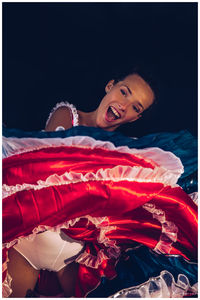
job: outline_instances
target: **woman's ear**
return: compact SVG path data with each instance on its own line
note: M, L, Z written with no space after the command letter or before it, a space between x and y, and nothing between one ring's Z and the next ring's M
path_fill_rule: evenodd
M106 93L110 92L110 91L114 85L115 80L114 82L114 80L110 80L107 84L105 88Z

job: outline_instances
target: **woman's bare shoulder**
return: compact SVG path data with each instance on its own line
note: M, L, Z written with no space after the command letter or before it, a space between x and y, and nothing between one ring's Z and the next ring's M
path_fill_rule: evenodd
M64 129L68 129L72 127L72 118L70 108L66 106L60 106L52 113L48 121L47 122L46 126L45 131L55 131L57 127L62 126L60 127L64 127Z

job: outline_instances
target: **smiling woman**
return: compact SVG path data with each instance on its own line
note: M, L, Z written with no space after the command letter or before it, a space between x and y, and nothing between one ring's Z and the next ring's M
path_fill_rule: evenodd
M121 80L116 83L114 79L109 81L105 88L106 93L98 107L95 111L89 112L77 111L78 125L102 128L107 131L113 131L121 125L129 122L133 122L140 118L143 112L153 104L155 98L155 94L149 84L137 73L133 73L126 76ZM66 103L63 102L54 108L48 120L46 127L46 131L51 131L71 128L73 125L72 108Z
M197 68L197 3L122 3L3 3L3 86L3 115L6 126L3 130L2 214L3 268L2 285L3 297L85 297L171 298L197 296L197 192L197 141L187 130L192 131L196 136ZM47 117L52 107L52 111L45 125ZM159 98L159 106L154 105ZM20 128L24 131L9 128Z
M89 112L77 110L75 106L66 102L57 103L50 114L43 131L27 133L6 129L4 133L3 146L4 161L3 168L3 297L28 297L32 296L67 297L108 297L112 295L130 297L178 297L197 294L197 265L196 261L197 237L197 207L195 201L196 193L188 195L197 190L193 174L196 169L196 144L192 136L185 132L174 134L163 133L139 138L126 138L113 130L120 126L138 120L152 105L157 97L157 92L146 74L134 71L120 78L109 80L105 87L105 95L96 109ZM180 176L180 183L184 191L176 184ZM189 284L182 289L185 282Z

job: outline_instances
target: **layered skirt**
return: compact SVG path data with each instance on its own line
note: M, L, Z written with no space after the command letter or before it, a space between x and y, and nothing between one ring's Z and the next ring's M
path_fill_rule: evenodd
M197 212L196 195L197 183L196 172L197 168L196 141L187 131L176 133L162 133L151 135L138 139L125 137L118 133L110 133L96 128L76 127L69 130L60 132L26 132L15 130L4 129L3 148L3 296L7 297L11 292L11 279L7 271L7 251L23 239L30 239L43 231L63 232L72 239L83 242L86 247L75 260L80 264L75 289L76 297L181 297L197 295Z

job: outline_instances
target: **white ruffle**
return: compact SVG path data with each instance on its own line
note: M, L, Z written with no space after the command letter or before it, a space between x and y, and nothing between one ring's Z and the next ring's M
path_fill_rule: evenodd
M171 250L171 245L175 242L177 241L178 228L177 227L173 222L169 221L167 221L165 213L162 209L157 208L154 204L147 202L149 203L145 203L142 207L153 215L151 216L161 223L162 229L160 238L157 244L154 249L155 252L160 253L169 254Z
M97 269L100 264L106 259L113 258L118 258L120 254L120 247L117 246L115 241L110 240L106 237L106 233L111 231L117 227L109 225L108 217L97 217L97 218L87 215L82 217L73 219L53 227L45 225L40 225L34 228L31 234L27 236L21 236L14 240L8 243L4 243L2 247L8 249L24 239L28 240L32 240L36 234L46 231L46 230L56 232L59 234L61 229L67 229L75 225L81 219L86 219L94 224L99 230L99 235L97 236L97 240L100 244L104 244L108 248L106 252L102 249L97 253L97 257L85 251L78 256L75 261L81 264L83 264L89 267ZM6 278L2 285L3 293L4 297L8 297L12 293L11 284L11 278L8 272ZM8 259L3 265L4 267L3 271L6 271Z
M84 175L82 173L70 172L66 172L61 175L54 174L49 176L45 181L41 180L37 181L37 184L28 184L26 183L22 184L18 184L14 186L3 184L2 189L2 195L3 199L13 194L26 190L39 190L43 188L47 188L51 186L67 185L67 184L83 182L94 181L109 181L111 180L115 182L124 181L124 180L132 182L148 182L161 183L164 185L176 186L177 177L169 171L161 167L156 167L153 169L140 167L136 166L132 167L128 166L117 166L110 169L99 169L96 173L90 172Z
M8 296L12 293L11 284L12 280L11 276L7 272L5 280L2 283L2 297L5 298L10 297ZM9 260L8 258L8 254L6 252L6 259L4 263L2 265L2 273L4 273L7 269L7 264Z
M69 108L72 115L73 122L73 126L77 126L79 125L78 116L77 110L74 105L67 102L67 101L64 101L57 103L55 107L52 110L46 122L46 126L44 127L46 127L53 113L60 107L67 107Z
M85 251L75 260L78 263L83 264L92 268L98 268L98 266L104 261L102 260L108 259L108 258L107 254L106 256L103 249L102 249L98 252L98 256L97 257Z
M13 155L32 151L50 147L54 147L65 146L69 147L73 146L87 148L96 149L101 148L105 150L112 151L116 151L122 153L135 155L148 161L153 162L159 166L161 166L170 171L176 176L177 180L181 175L184 171L184 169L180 159L170 152L168 152L156 147L141 149L129 148L125 146L116 147L112 142L96 140L90 137L86 136L73 136L75 137L59 138L47 138L43 139L35 138L22 138L8 137L10 138L3 137L3 152L2 156L5 158Z
M77 218L70 220L58 225L53 227L46 225L40 225L32 230L32 233L27 236L21 236L14 240L8 243L3 243L3 248L7 248L8 249L24 239L29 240L35 239L34 238L36 234L49 230L48 231L58 232L57 233L59 234L61 229L69 229L67 228L72 227L81 219L86 219L95 225L99 230L99 234L97 238L98 243L103 244L107 247L109 247L109 248L106 255L101 252L97 257L91 255L91 259L86 262L81 259L85 256L85 252L81 253L77 259L75 260L90 267L94 268L98 268L98 266L102 261L102 259L107 258L107 259L111 257L116 258L120 255L120 248L117 246L115 241L110 240L106 237L106 233L116 229L116 227L114 226L109 225L109 222L107 217L99 217L97 218L87 215L79 218ZM4 263L4 269L6 269L5 265ZM95 261L95 266L94 263L94 259Z
M98 243L103 244L107 247L106 255L104 250L102 249L98 252L97 256L95 256L85 251L79 255L79 256L76 260L77 263L80 263L85 265L89 267L97 269L100 264L106 259L113 258L117 259L119 257L120 253L120 249L121 248L116 245L116 241L110 239L106 237L106 233L116 229L116 227L115 226L111 226L110 227L109 222L107 217L99 218L93 218L89 216L87 216L88 220L92 222L100 231L98 236L97 239Z
M194 193L190 193L189 195L195 204L198 205L198 192L192 192Z
M140 284L142 285L135 286L121 290L108 298L182 298L188 295L197 295L198 288L197 283L191 286L187 276L183 275L184 274L179 274L176 282L172 274L166 270L163 270L159 276L150 278L147 282Z
M2 284L2 297L5 298L9 297L12 292L11 285L12 279L11 277L7 272L6 277L3 283Z

